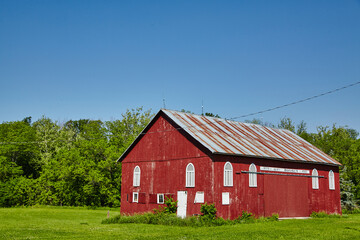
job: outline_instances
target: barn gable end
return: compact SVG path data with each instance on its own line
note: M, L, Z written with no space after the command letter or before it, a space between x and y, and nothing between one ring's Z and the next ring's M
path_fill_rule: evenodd
M208 192L212 192L213 185L212 181L213 177L213 164L205 149L201 147L198 143L187 136L183 132L176 130L177 126L164 116L160 114L156 116L156 120L151 122L142 134L138 138L137 142L130 147L127 151L120 159L122 162L122 188L121 193L122 197L121 206L122 213L131 213L151 211L159 205L157 200L158 194L166 196L171 196L176 200L178 191L186 191L188 199L195 197L197 191ZM186 181L186 166L190 163L194 164L196 177L195 182L195 187L189 188L185 187ZM139 186L134 186L134 169L138 166L141 170ZM199 204L188 207L187 211L198 212ZM134 193L139 193L139 202L134 204L132 200ZM205 195L206 201L212 201L212 195Z

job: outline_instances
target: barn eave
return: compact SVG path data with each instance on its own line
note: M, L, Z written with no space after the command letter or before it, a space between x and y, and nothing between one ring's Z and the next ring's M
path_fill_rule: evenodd
M342 164L338 164L325 162L320 162L310 161L300 160L288 159L278 158L263 156L248 155L238 154L228 153L218 152L214 152L211 154L216 155L235 156L240 157L253 158L269 160L274 160L279 161L296 163L309 164L323 165L334 166L342 166Z

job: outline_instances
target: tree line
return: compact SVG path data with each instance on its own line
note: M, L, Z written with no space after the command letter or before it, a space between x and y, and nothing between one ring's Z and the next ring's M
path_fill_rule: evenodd
M43 117L35 122L31 122L31 117L26 118L21 121L5 122L0 125L0 206L4 207L41 204L46 205L89 206L106 206L115 207L120 205L121 171L121 165L115 162L149 122L153 116L150 110L145 111L141 108L128 110L123 114L121 120L106 121L83 119L74 121L70 120L63 124L54 121L47 117Z
M139 108L125 111L120 120L105 121L85 119L71 120L61 124L44 116L33 123L30 116L20 121L4 122L0 125L0 207L6 207L39 204L43 205L86 206L103 206L116 207L120 206L121 174L121 163L115 162L150 121L154 115L151 111ZM287 129L294 132L343 164L341 171L341 194L343 206L349 209L354 208L356 200L360 200L360 144L359 133L353 129L334 125L330 127L326 126L320 126L315 133L308 133L305 121L295 124L290 118L284 118L276 125L257 119L246 121L268 126ZM219 117L217 114L207 113L204 115Z

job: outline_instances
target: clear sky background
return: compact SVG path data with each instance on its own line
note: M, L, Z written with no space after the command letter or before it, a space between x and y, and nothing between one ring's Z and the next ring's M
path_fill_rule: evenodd
M107 120L118 119L128 109L142 106L155 112L163 107L163 97L166 102L166 108L178 110L185 109L200 114L203 100L205 112L211 112L227 118L243 115L295 101L360 81L360 0L278 1L274 0L220 1L99 1L0 0L0 122L20 120L30 115L35 121L43 115L60 122L85 118ZM315 131L317 125L346 125L360 132L360 84L339 92L289 107L254 116L268 122L277 123L283 117L289 117L297 123L303 120L307 123L310 131Z

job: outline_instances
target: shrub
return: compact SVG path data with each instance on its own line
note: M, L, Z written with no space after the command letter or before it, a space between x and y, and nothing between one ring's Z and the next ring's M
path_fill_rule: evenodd
M272 216L271 216L267 218L271 221L278 221L279 217L279 214L275 213L273 213Z
M247 211L242 211L242 214L236 219L234 220L239 223L253 222L255 220L252 213L248 213Z
M345 208L343 210L342 208L342 213L345 214L360 214L360 208L355 208L351 210L349 210Z
M166 213L176 213L177 211L177 205L178 201L174 201L172 197L168 198L169 197L166 197L164 211Z
M153 209L153 213L156 214L164 213L167 214L173 214L177 212L177 202L179 201L174 201L172 197L168 198L167 196L165 202L165 206L161 205L156 209Z
M201 217L204 218L211 220L217 219L216 218L217 209L216 209L214 204L210 204L204 203L206 204L202 204L201 207L200 211L201 213Z
M360 214L360 208L356 208L352 210L351 213L354 214Z

